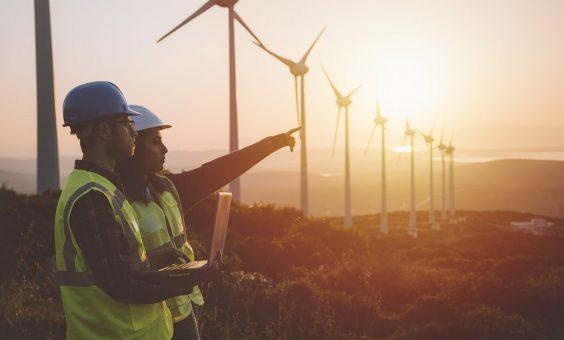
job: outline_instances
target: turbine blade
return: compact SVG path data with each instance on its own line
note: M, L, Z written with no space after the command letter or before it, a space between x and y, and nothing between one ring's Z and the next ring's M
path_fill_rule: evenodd
M434 130L436 125L436 119L435 119L431 128L428 135L431 136L432 136Z
M339 91L338 91L336 87L331 80L328 74L324 68L325 67L321 66L323 71L329 82L336 95L339 99L344 97L342 95Z
M366 155L367 153L374 136L374 134L376 130L377 125L374 125L374 126L371 132L368 143L367 142L367 146L364 153Z
M253 41L253 43L265 51L269 54L274 57L287 66L291 68L295 63L294 62L275 53L266 48L263 44L259 42Z
M181 27L197 17L215 5L215 0L209 0L195 12L183 21L170 31L160 38L158 39L157 43L158 43L170 35Z
M348 94L346 97L347 98L351 97L353 94L363 86L363 84L360 85Z
M236 11L233 11L235 20L237 20L257 42L261 45L263 45L261 41L256 35L250 28L243 20L238 14Z
M379 102L377 102L377 109L376 114L377 118L381 118L382 117L381 112L381 108Z
M338 129L340 117L341 109L342 108L338 107L337 123L336 126L334 136L332 152L332 156L334 157L336 144L337 138Z
M313 48L316 44L319 39L324 32L326 28L326 25L318 35L312 44L304 55L300 61L300 63L305 63L309 55Z

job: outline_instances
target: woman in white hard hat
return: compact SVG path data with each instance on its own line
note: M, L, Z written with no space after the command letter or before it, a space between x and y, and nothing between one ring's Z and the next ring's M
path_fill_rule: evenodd
M181 258L187 261L194 261L194 253L187 240L183 211L187 211L209 195L229 183L276 150L288 146L292 151L296 141L292 136L299 128L274 136L266 138L252 145L209 162L196 169L175 174L161 174L168 150L162 139L161 130L172 127L163 123L159 117L143 106L130 105L130 107L141 115L133 117L138 135L134 155L131 159L118 165L118 172L123 182L126 196L136 212L143 241L152 267L159 268L173 263ZM199 339L198 327L191 303L202 305L204 301L199 289L196 285L187 295L174 297L166 301L174 319L174 330L173 339Z

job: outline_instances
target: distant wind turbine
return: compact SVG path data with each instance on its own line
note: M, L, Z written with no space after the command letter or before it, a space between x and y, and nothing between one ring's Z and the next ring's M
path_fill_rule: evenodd
M442 169L441 173L442 179L442 197L441 216L441 220L445 221L447 220L446 197L446 174L445 159L445 155L447 147L443 142L443 133L441 133L441 137L438 147L437 145L437 149L439 149L441 157L441 163Z
M404 132L406 140L408 137L410 140L411 174L411 194L410 201L411 205L409 222L408 227L408 234L416 239L418 237L418 233L416 221L416 216L415 193L415 173L414 168L415 164L414 159L414 138L416 135L416 130L412 129L409 124L409 122L406 118L406 128Z
M295 62L289 59L283 57L273 52L263 44L257 41L255 44L287 66L294 78L295 101L298 123L302 128L300 132L301 158L300 164L301 182L301 209L305 217L309 215L308 175L306 138L305 95L305 76L309 70L306 64L305 64L310 53L325 30L325 27L323 29L302 57L299 62ZM300 96L298 96L298 79L300 79ZM301 113L298 104L301 100Z
M434 189L433 166L433 145L434 139L432 134L434 127L426 134L421 131L421 135L423 136L429 152L429 169L430 173L429 182L429 223L431 226L432 230L440 230L440 225L436 223L435 219L434 200Z
M51 29L50 22L50 9L48 0L34 0L35 21L36 67L37 109L37 193L41 194L46 191L51 190L60 190L59 165L55 105Z
M449 214L451 218L451 223L456 223L456 216L455 201L454 178L454 153L455 149L452 143L452 135L451 139L446 149L446 154L449 158Z
M344 225L346 229L352 227L351 202L350 175L350 154L349 141L349 107L352 102L350 98L362 85L359 86L349 93L348 95L344 96L340 93L331 80L324 68L322 68L337 98L336 102L338 107L337 123L335 133L333 147L333 154L334 154L340 114L343 107L345 110L345 204Z
M191 21L215 5L229 9L228 10L229 44L229 63L230 85L230 147L230 153L239 149L238 138L238 119L237 110L236 87L235 47L234 34L234 22L237 21L247 30L256 41L260 43L259 39L235 11L234 6L239 0L209 0L195 12L163 36L158 39L157 43L161 41L183 26ZM241 201L241 196L240 179L236 178L230 185L230 190L233 195L233 200L237 201Z
M377 126L381 126L382 130L381 143L381 197L380 204L381 202L380 217L380 229L382 233L386 234L389 232L387 210L387 198L386 175L386 159L385 136L387 120L381 113L381 109L379 103L377 105L376 119L375 117L374 122L375 124L370 136L367 148L368 149L370 145L377 127Z

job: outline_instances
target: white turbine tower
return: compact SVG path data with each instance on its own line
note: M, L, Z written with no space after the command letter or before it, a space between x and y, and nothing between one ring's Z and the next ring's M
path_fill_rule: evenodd
M34 0L35 22L36 64L37 113L37 193L40 194L49 190L60 190L60 185L59 168L55 105L51 30L50 23L50 9L48 0Z
M441 157L441 163L442 169L441 173L442 179L442 197L441 216L441 220L446 221L447 219L446 195L446 174L445 155L447 147L443 142L443 133L441 133L441 137L439 145L438 144L437 149L439 149Z
M456 217L455 200L454 177L454 153L455 149L452 143L452 136L449 144L446 149L446 155L448 156L449 168L449 214L451 219L451 223L456 224L457 222Z
M305 217L309 215L308 173L307 158L306 134L305 81L305 76L309 70L308 66L305 64L310 53L317 42L323 33L325 29L324 27L309 48L302 57L299 62L295 62L289 59L283 57L273 52L260 42L255 42L255 44L287 66L294 78L295 101L298 123L302 128L300 132L301 157L300 162L301 184L301 209ZM300 96L298 96L298 78L300 81ZM301 109L299 106L299 102L301 102Z
M416 130L412 129L409 124L408 120L406 120L406 128L404 132L406 140L408 137L410 140L410 157L411 181L410 210L410 215L408 227L408 234L416 239L418 237L418 233L416 221L416 215L415 192L415 173L414 166L415 168L414 153L414 138L416 134Z
M387 210L387 197L386 174L386 157L385 136L387 120L381 113L381 109L379 104L377 104L377 108L376 117L374 120L375 125L371 133L366 151L367 151L370 145L377 127L381 126L382 131L381 142L381 197L380 204L381 202L380 217L380 229L382 233L387 234L389 233Z
M422 137L423 136L428 149L429 155L429 200L429 223L432 230L440 230L440 225L436 223L435 219L434 200L434 189L433 166L433 145L434 139L432 135L433 129L432 127L428 134L421 132Z
M256 41L261 42L258 38L235 11L234 7L238 0L209 0L195 12L162 37L158 39L157 43L161 41L183 26L211 8L216 5L228 9L229 48L229 62L230 112L230 120L229 124L230 140L229 150L232 152L239 149L238 140L238 119L237 110L236 87L235 45L234 26L234 22L237 21L247 30ZM240 179L236 178L230 185L230 190L233 195L233 200L241 202L241 194Z
M333 150L334 155L337 134L341 109L345 108L345 202L344 225L346 229L352 227L351 200L350 175L350 163L349 132L349 107L352 102L350 98L362 85L359 86L349 93L348 95L344 96L340 93L331 80L324 68L322 68L337 98L336 102L338 107L337 123L334 137Z

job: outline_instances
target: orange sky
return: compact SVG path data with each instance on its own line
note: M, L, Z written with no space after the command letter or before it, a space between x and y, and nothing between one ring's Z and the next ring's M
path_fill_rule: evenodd
M439 129L444 124L448 131L469 126L500 125L562 126L564 107L564 1L395 1L353 0L347 1L297 0L279 1L241 0L235 8L265 44L282 55L297 60L321 29L327 25L327 30L310 57L307 90L308 145L312 148L330 147L336 116L333 94L319 67L323 64L339 88L346 92L363 83L351 106L351 142L354 147L365 147L369 135L377 96L390 122L393 144L400 144L405 115L409 115L416 127L428 129L435 120ZM146 105L175 127L164 136L170 149L227 149L228 135L227 11L216 6L157 46L155 40L201 6L205 1L51 1L57 109L60 124L62 102L68 90L79 83L95 80L112 80L120 86L131 103ZM0 4L0 114L6 127L0 137L0 156L30 157L35 154L35 61L32 1L4 0ZM296 125L293 96L293 82L287 68L252 44L250 36L238 26L236 34L240 144L244 145L268 135L280 132ZM76 154L79 150L76 140L61 126L58 131L61 154ZM480 145L479 139L460 140L463 146ZM516 135L515 145L521 145Z

